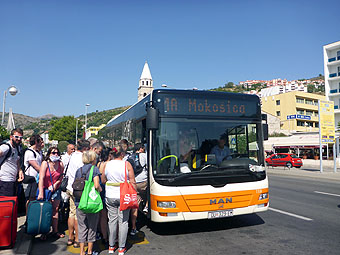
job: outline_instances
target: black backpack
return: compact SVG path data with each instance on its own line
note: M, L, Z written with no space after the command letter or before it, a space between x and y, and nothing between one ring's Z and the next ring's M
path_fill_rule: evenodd
M28 151L28 150L33 152L34 158L36 158L36 152L33 150L29 148L22 149L24 150L19 151L19 156L20 156L19 160L20 164L20 167L24 174L24 178L23 183L28 184L28 183L32 183L36 181L35 177L27 175L26 174L27 169L31 166L30 165L29 162L27 167L25 167L24 162L25 161L24 158L26 151Z
M144 167L144 166L141 165L139 157L139 153L133 153L128 157L127 161L132 165L134 171L135 177L137 176L143 171Z
M8 152L6 154L3 158L1 162L0 163L0 170L1 168L1 167L5 161L9 158L12 152L12 148L8 143L4 142L0 144L0 146L3 145L7 145L9 148Z
M81 173L81 177L79 178L75 178L75 179L72 185L73 191L73 195L76 199L80 199L82 195L82 193L84 189L86 179L86 175L87 173L84 174L82 171L82 166L80 169Z

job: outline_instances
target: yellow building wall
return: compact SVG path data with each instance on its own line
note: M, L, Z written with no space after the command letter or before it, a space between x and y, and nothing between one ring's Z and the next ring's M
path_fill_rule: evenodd
M281 129L290 131L307 132L319 131L318 124L318 100L326 100L325 96L297 91L285 93L261 98L262 110L273 115L279 117L281 124ZM293 119L287 120L287 116L292 115L298 115L296 114L305 115L311 115L311 120ZM300 101L302 102L297 102L297 97ZM279 101L279 104L276 102Z

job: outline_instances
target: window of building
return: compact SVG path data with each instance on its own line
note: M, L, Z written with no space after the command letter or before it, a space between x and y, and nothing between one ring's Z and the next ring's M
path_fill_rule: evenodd
M281 116L280 111L277 111L276 114L277 116Z
M314 105L313 100L306 99L305 102L306 104L313 105L313 103Z
M311 116L313 116L313 111L306 110L306 115Z
M319 123L317 121L315 124L316 129L317 128L319 127Z
M314 116L318 117L318 112L314 112Z
M305 114L304 110L298 109L297 110L297 114L304 115Z
M142 85L144 85L144 81L142 81Z
M306 122L306 126L309 127L313 127L313 122Z
M148 81L146 81L146 85L148 85Z
M297 123L297 127L298 126L304 127L305 126L304 121L299 121L298 119Z
M280 105L280 100L276 100L276 105Z
M296 98L296 103L300 103L304 104L304 99L302 98Z

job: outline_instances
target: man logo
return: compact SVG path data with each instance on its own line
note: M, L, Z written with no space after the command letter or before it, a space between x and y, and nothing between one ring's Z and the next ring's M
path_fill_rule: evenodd
M211 199L210 201L210 205L215 204L221 204L228 203L232 203L232 197L228 198L222 199L224 198L222 198L218 200L218 201L217 203L217 199Z

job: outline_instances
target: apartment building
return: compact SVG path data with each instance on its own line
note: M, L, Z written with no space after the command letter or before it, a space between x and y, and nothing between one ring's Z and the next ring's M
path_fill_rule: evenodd
M280 118L280 123L281 129L290 132L314 132L319 131L318 112L318 100L324 100L327 98L321 95L297 91L290 92L263 97L261 98L262 110L264 112L271 114ZM280 133L280 130L276 131Z
M98 127L92 126L88 128L87 127L86 134L86 138L88 138L95 135L98 135L98 132L103 128L107 125L106 124L102 124Z
M340 41L339 41L323 46L324 60L324 65L325 87L325 92L327 100L335 102L334 103L335 125L340 121Z

